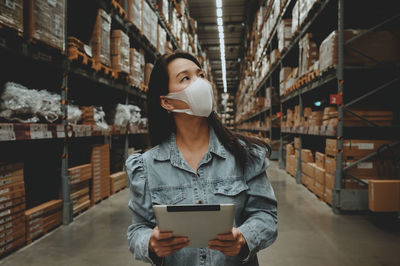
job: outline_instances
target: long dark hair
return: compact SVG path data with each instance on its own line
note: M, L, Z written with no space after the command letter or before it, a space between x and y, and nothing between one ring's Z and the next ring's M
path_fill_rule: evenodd
M180 58L188 59L196 64L200 68L202 68L197 59L189 53L178 50L174 52L165 54L159 58L155 64L150 77L147 101L150 139L153 146L160 144L169 138L172 132L176 132L176 128L172 113L168 113L165 109L161 107L160 100L160 96L166 95L169 93L168 86L169 83L168 64L175 59ZM270 146L258 138L250 138L234 133L225 127L214 110L207 119L210 126L212 126L219 140L225 148L233 154L237 163L243 168L252 155L250 147L254 145L265 147L270 154Z

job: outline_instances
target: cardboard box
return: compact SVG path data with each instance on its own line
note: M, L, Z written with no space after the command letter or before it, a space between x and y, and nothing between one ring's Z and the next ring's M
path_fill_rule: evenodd
M314 172L315 170L315 176L316 182L320 183L323 187L325 184L325 176L326 170L317 166L316 165Z
M363 54L366 54L381 63L398 62L400 59L400 52L398 48L400 45L400 39L396 33L389 31L376 31L365 35L364 35L351 43L350 46ZM323 72L332 67L336 67L338 63L337 59L338 47L338 31L334 31L321 43L320 50L320 70ZM376 64L371 60L369 60L353 50L354 49L346 49L344 56L345 65L368 65L370 66ZM345 41L364 32L364 30L351 30L349 29L344 31L344 37Z
M334 175L327 173L325 173L325 186L326 188L330 188L330 189L334 188Z
M316 43L311 41L312 35L311 33L307 33L299 42L299 76L301 77L309 72L310 69L319 58L319 51L318 47Z
M294 140L295 149L299 149L299 137L295 137Z
M315 177L315 167L316 167L315 163L302 163L302 172L308 176L314 179Z
M328 155L336 157L337 151L337 140L335 139L331 139L327 138L326 141L326 146L325 153Z
M50 1L46 0L24 0L24 34L27 38L32 39L39 40L49 45L62 51L65 51L65 0L54 0Z
M157 49L162 56L164 54L166 50L167 34L164 28L160 25L158 25L157 36Z
M302 176L302 184L306 186L307 188L311 189L314 185L315 179L303 173Z
M1 1L0 4L0 23L17 30L18 32L22 33L23 31L23 0L15 0L13 1Z
M25 213L26 220L28 221L35 218L44 216L49 213L51 213L57 211L61 211L62 205L62 200L52 200L47 202L46 202L33 208L26 210Z
M314 192L318 197L323 199L324 197L325 188L324 185L318 182L315 182L314 185Z
M325 163L326 173L328 173L332 175L334 175L334 174L336 170L336 158L331 158L333 157L326 156L325 159Z
M316 152L315 155L315 161L317 166L321 168L325 169L325 154L318 152Z
M24 164L22 163L1 163L0 161L0 179L10 177L23 175ZM21 171L22 169L22 173Z
M310 162L314 162L314 160L313 155L311 150L307 149L302 149L301 152L301 158L302 162L306 162L306 163Z
M400 207L400 180L369 180L369 210L376 212L398 212Z
M157 36L158 18L156 14L153 10L149 5L147 1L144 0L142 3L142 9L143 7L142 14L143 12L142 19L142 30L145 37L149 40L151 45L152 45L157 48Z
M330 204L331 206L332 204L332 188L326 187L325 186L324 201Z
M136 26L140 31L142 30L143 18L143 0L129 0L128 4L129 8L128 13L128 20Z
M90 44L92 51L93 58L97 63L101 63L107 66L111 67L110 50L110 45L111 23L111 16L107 12L100 8L97 13L96 21L94 26L93 31L90 42Z
M128 74L130 70L130 44L129 37L121 30L113 30L111 33L111 64L112 68L116 71Z

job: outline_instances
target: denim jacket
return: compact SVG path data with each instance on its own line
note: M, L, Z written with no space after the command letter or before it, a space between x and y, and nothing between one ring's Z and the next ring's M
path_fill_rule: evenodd
M277 202L272 188L268 180L265 172L268 165L265 149L255 145L249 149L255 155L247 164L244 170L236 164L234 156L222 145L216 136L214 131L210 126L210 138L208 151L199 163L197 173L189 166L178 149L176 143L176 135L172 133L170 139L142 154L133 154L126 160L126 168L130 182L130 188L131 198L129 202L129 207L133 214L133 221L128 230L129 247L135 258L156 265L192 266L209 265L229 266L244 265L258 265L256 252L269 246L277 239ZM242 256L229 257L218 251L205 248L184 248L175 253L157 261L153 261L150 257L148 247L151 233L156 224L152 206L158 204L200 204L212 204L235 203L234 227L238 228L246 240L248 249L247 254Z

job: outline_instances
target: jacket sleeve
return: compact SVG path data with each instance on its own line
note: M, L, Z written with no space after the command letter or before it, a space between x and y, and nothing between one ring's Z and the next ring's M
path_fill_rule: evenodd
M150 256L148 246L152 230L156 225L154 214L152 210L152 202L150 193L148 188L147 179L143 157L141 154L133 154L126 160L126 169L130 184L130 200L128 205L133 214L132 223L128 229L127 235L129 243L129 250L134 254L135 259L144 261L153 265L159 264L161 262L152 260Z
M249 252L248 256L244 259L243 263L247 263L257 252L271 245L277 239L277 224L278 220L277 213L277 201L272 187L266 175L266 169L269 163L266 157L266 150L258 146L252 147L252 154L251 159L244 172L246 181L249 187L247 191L247 201L242 216L242 223L238 228L246 239L247 245Z

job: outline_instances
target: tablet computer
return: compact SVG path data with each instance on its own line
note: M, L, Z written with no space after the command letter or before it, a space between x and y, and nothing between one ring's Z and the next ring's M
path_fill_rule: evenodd
M188 247L195 248L204 248L208 247L208 241L217 238L218 234L229 233L233 226L235 204L224 204L212 205L200 204L198 205L154 205L153 208L158 226L160 231L172 231L174 236L187 236L190 242Z

